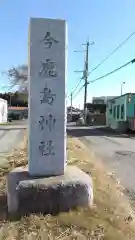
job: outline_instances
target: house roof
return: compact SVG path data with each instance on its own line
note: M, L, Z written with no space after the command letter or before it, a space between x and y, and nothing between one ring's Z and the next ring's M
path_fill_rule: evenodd
M0 101L5 102L6 102L8 101L2 98L0 98Z
M135 95L135 93L133 93L129 92L131 93L126 93L122 95L116 97L108 101L109 102L113 102L113 100L117 99L130 94L133 95Z
M18 107L12 106L7 108L9 109L7 110L20 110L18 111L23 110L27 110L29 108L27 107Z

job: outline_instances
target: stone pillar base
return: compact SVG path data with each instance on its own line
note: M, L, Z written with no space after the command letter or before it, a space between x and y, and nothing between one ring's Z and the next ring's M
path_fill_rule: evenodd
M39 212L47 214L49 213L53 214L55 213L64 212L76 207L83 206L92 206L93 200L93 191L92 180L90 176L82 171L78 168L74 166L67 166L64 175L52 177L38 178L34 178L29 175L27 168L20 167L15 169L9 173L7 181L7 190L8 212L11 214L19 213L23 214L34 213L39 213Z

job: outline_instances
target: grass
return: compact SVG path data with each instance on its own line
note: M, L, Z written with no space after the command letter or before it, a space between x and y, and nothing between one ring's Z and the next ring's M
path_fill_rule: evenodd
M6 201L6 176L8 172L16 166L27 165L27 145L19 152L15 151L13 155L9 157L9 165L5 168L1 169L0 174L0 240L18 240L22 239L29 240L68 240L72 239L83 240L120 240L135 239L134 219L129 205L127 200L122 193L122 188L115 180L111 174L107 174L106 170L98 158L97 160L93 153L88 150L78 139L69 138L67 147L68 157L68 164L72 164L76 165L87 173L92 175L94 186L94 204L92 209L86 208L79 208L78 210L67 213L62 213L57 216L53 216L49 215L45 216L41 214L37 215L32 214L29 216L22 217L19 221L10 222L8 219Z
M11 122L7 122L3 123L0 123L0 126L11 125L13 123Z

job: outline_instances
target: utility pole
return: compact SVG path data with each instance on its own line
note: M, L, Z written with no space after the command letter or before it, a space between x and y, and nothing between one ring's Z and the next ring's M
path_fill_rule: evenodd
M9 105L11 108L12 104L12 93L9 93Z
M89 68L89 46L94 44L94 42L89 43L89 41L87 41L85 45L86 45L86 55L85 60L84 71L83 75L85 83L84 86L85 90L84 88L84 120L86 124L86 118L87 112L86 113L87 108L86 110L87 96L87 88L88 82Z
M121 87L121 96L123 93L123 85L127 83L126 82L122 82Z
M79 72L77 73L82 72L83 74L82 80L83 78L85 82L84 85L84 89L85 87L84 92L84 120L86 124L86 113L87 115L86 110L87 97L87 93L88 77L89 73L88 69L89 70L88 68L89 64L88 65L89 59L88 60L89 54L89 46L93 45L95 43L93 42L90 43L88 40L86 43L87 44L82 44L86 46L86 50L83 52L86 52L84 66L84 70L82 71L76 71L74 72ZM74 51L77 52L82 52L80 51Z
M84 79L85 83L84 88L85 86L84 93L84 119L86 123L86 110L87 96L87 92L88 78L88 62L89 48L89 44L90 46L89 41L87 41L86 46L86 56L84 70Z
M72 118L73 113L72 115L72 110L73 104L72 106L73 95L71 91L71 120Z

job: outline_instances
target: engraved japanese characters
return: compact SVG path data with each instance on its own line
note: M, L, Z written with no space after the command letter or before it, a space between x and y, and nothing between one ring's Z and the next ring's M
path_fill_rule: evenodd
M40 100L41 104L44 103L49 103L47 104L52 105L56 97L56 94L54 94L50 91L52 90L46 87L43 89L44 90L40 92L41 96Z
M45 59L47 60L41 62L41 68L39 72L39 75L45 77L57 77L57 73L55 65L55 63L49 59Z
M47 118L43 117L45 116L40 116L39 125L39 127L41 131L45 129L47 127L48 130L51 131L54 129L56 121L56 119L53 115L52 117L52 114L49 114Z
M46 33L42 40L39 41L39 43L43 43L46 49L47 48L51 48L53 44L56 44L60 42L52 37L50 32L46 32Z
M29 103L30 110L29 111L29 150L30 154L29 171L32 175L58 175L63 174L66 160L66 124L65 120L66 110L66 104L65 95L66 91L65 87L66 77L65 71L66 71L66 24L64 20L44 19L31 19L30 26L29 63L30 92Z
M51 78L56 77L57 77L57 74L54 61L49 59L44 60L46 61L41 61L42 66L39 72L40 77L42 77L45 79L49 77ZM41 96L40 100L41 104L45 103L50 105L51 106L55 100L56 96L56 94L52 93L51 89L46 86L45 86L43 90L43 91L40 92ZM40 142L40 144L39 149L42 156L49 155L54 155L54 151L53 153L52 151L54 148L52 140L44 141L44 140ZM45 116L40 116L41 119L40 119L39 123L42 130L42 131L46 129L44 126L45 126L45 123L48 127L49 131L51 131L56 121L55 116L53 120L52 114L49 114L48 119L45 120ZM51 36L50 32L47 32L44 38L39 42L45 44L46 46L46 50L49 50L51 47L53 43L58 43L58 41L54 40Z

